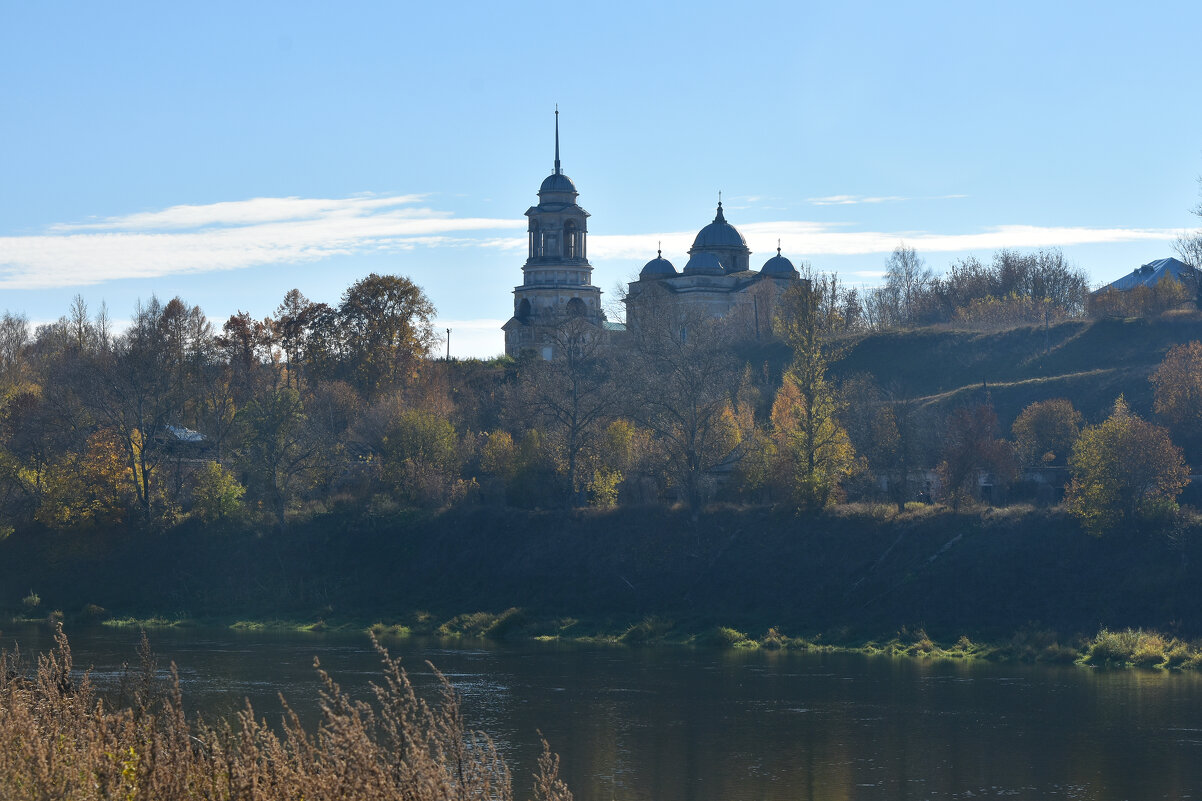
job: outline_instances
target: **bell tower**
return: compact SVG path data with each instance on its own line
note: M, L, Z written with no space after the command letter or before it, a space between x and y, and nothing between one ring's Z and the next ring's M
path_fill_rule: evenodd
M542 183L538 192L538 204L524 212L528 218L528 257L523 267L523 283L514 289L514 316L503 326L507 354L514 357L529 349L546 360L553 357L553 330L569 317L581 317L601 328L602 319L600 289L591 285L592 268L587 259L587 222L590 215L577 204L578 193L572 181L561 170L558 109L555 113L555 155L553 172Z

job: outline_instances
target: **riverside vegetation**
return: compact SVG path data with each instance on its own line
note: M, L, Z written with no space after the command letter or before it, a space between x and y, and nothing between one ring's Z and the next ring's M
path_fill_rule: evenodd
M701 320L666 301L648 329L605 343L565 318L554 359L434 360L433 305L408 278L372 275L350 286L335 308L290 291L271 320L236 314L217 330L198 307L152 299L138 308L127 332L114 334L105 309L93 316L80 299L63 319L34 329L13 313L0 319L0 607L22 617L295 620L316 627L355 621L438 628L464 612L522 609L526 625L508 620L505 630L564 637L560 628L529 623L581 618L592 633L646 640L631 623L652 618L693 634L725 626L839 643L887 642L900 630L930 632L937 642L1004 642L1023 629L1058 631L1080 645L1099 631L1159 630L1167 640L1197 636L1202 615L1193 593L1197 525L1185 462L1202 447L1202 317L1177 285L1089 307L1084 276L1057 253L997 252L991 265L966 260L936 279L912 250L900 247L889 260L887 284L866 298L806 266L808 281L775 300L770 332L739 319Z
M323 685L320 724L308 731L287 708L281 725L272 728L249 705L232 720L211 722L187 716L173 664L170 682L162 683L144 637L140 668L130 672L117 697L106 699L97 694L86 673L74 671L69 643L59 628L54 651L39 655L33 671L14 652L0 654L0 799L177 799L281 801L303 798L351 798L362 801L404 798L419 801L514 798L510 773L488 735L466 730L454 689L443 678L441 696L434 704L420 700L398 660L377 644L383 668L371 702L352 700L327 673L317 668ZM572 795L558 776L558 760L544 743L531 797L537 801L571 801Z

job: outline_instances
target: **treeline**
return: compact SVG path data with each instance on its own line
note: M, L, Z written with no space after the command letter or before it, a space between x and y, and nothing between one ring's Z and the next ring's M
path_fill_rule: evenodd
M127 330L115 333L104 309L93 315L79 298L62 320L33 329L18 315L0 317L0 527L66 529L169 525L185 516L285 527L292 518L351 505L381 514L401 508L475 504L541 507L681 502L695 509L712 500L788 504L811 511L847 499L976 502L987 488L1016 487L1022 466L1070 467L1069 503L1099 531L1134 516L1166 515L1185 480L1183 457L1164 429L1138 419L1119 401L1111 420L1089 428L1066 400L1048 399L1024 411L1007 438L985 396L945 417L860 375L833 383L827 370L864 326L919 324L999 303L1039 310L1043 317L1082 314L1084 282L1056 253L998 253L991 266L965 261L940 279L929 277L913 252L900 248L891 259L887 284L862 302L831 277L816 277L771 300L773 342L790 357L784 369L762 358L764 345L735 319L713 320L655 290L640 295L639 327L624 336L604 338L585 321L567 317L552 335L553 359L446 362L434 359L433 306L418 287L406 278L371 275L348 288L336 306L311 302L293 289L269 320L236 313L219 326L181 299L139 305ZM1167 359L1157 379L1157 410L1182 442L1199 434L1197 397L1202 397L1202 344ZM1133 461L1119 456L1137 452L1149 455L1135 476Z

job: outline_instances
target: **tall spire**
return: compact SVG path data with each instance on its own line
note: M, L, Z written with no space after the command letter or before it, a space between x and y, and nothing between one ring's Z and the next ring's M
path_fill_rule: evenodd
M555 109L555 151L554 174L562 174L560 158L559 141L559 126L558 121L559 113L557 103Z

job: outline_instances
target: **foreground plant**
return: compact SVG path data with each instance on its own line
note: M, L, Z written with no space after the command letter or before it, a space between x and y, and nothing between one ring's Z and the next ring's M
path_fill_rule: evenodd
M87 674L74 673L69 643L59 626L54 650L38 657L36 672L23 677L18 654L0 653L0 801L10 799L203 799L212 801L343 798L358 801L483 799L512 800L511 774L489 736L465 728L457 694L440 673L441 696L435 705L419 699L403 667L372 639L383 665L383 679L371 703L353 700L320 668L322 718L310 733L286 704L283 724L275 730L256 717L249 703L235 718L214 724L186 719L175 665L167 688L157 685L148 647L143 646L143 669L124 689L120 701L111 705L97 695ZM545 743L535 779L535 801L571 801L572 796L558 776L558 762Z

